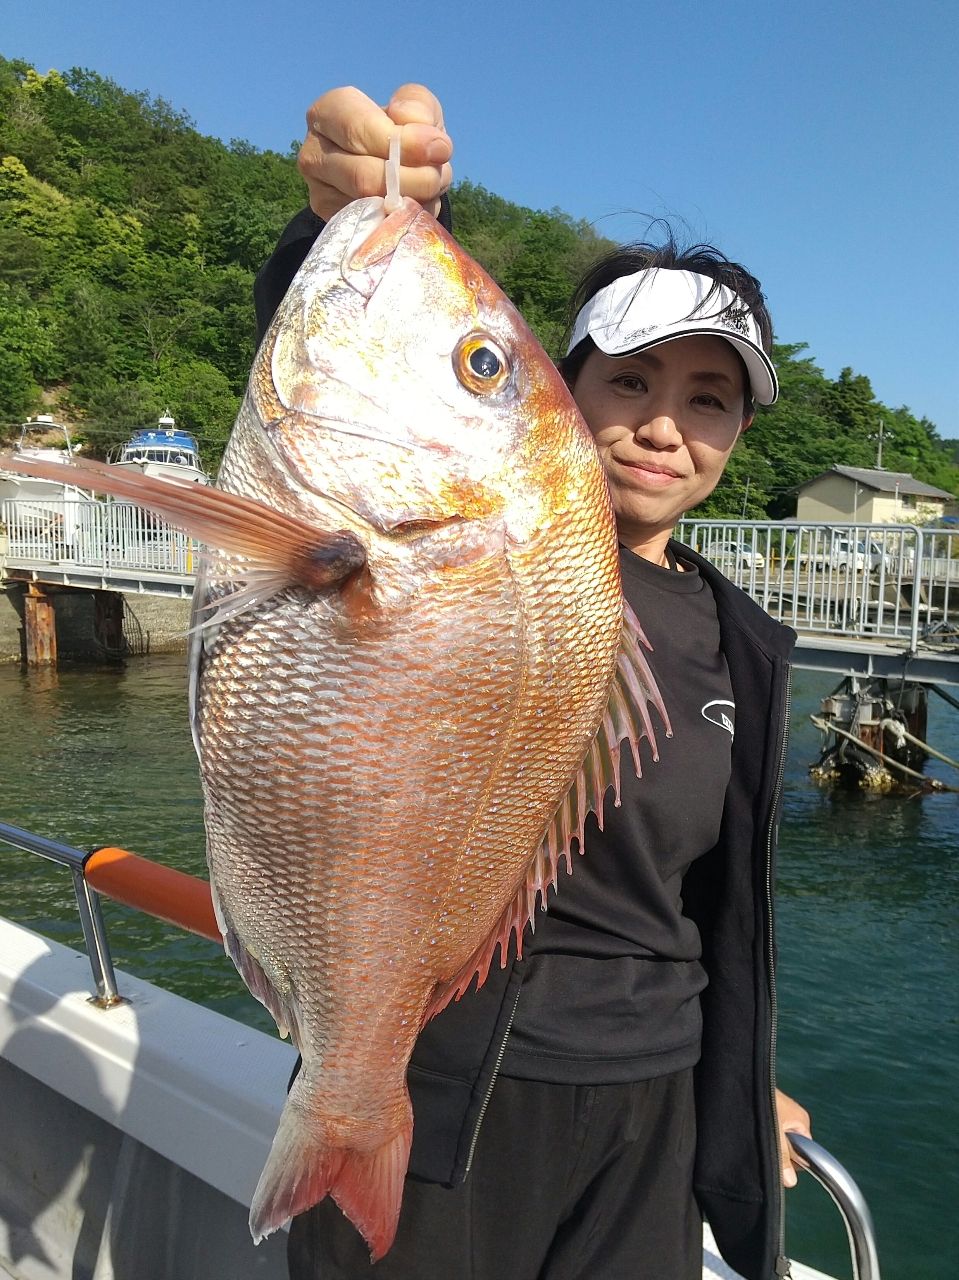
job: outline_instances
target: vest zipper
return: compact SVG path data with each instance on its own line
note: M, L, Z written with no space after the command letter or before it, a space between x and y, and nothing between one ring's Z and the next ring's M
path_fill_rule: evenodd
M490 1081L479 1112L472 1136L467 1158L464 1177L470 1172L480 1131L500 1069L505 1052L507 1042L515 1017L522 988L520 984L517 990L513 1005L494 1064Z
M766 838L765 884L767 920L767 966L770 1006L770 1039L769 1044L770 1096L776 1152L775 1173L773 1185L777 1192L778 1214L778 1251L775 1266L776 1275L788 1280L791 1275L791 1266L785 1252L785 1205L780 1170L779 1133L776 1103L776 1062L778 1023L778 1007L775 976L775 949L773 925L773 908L772 855L777 812L782 791L788 747L789 718L791 711L791 668L787 663L786 670L780 752Z

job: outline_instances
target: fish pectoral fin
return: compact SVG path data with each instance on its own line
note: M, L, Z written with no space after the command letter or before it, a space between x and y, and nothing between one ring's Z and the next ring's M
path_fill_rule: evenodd
M498 946L501 966L505 968L511 938L515 935L517 956L522 957L523 933L528 923L533 925L537 902L545 907L548 890L557 886L559 861L565 860L568 872L572 873L572 848L574 839L583 853L585 825L589 813L593 811L602 830L604 797L612 786L616 804L620 804L620 754L623 741L628 741L637 778L643 776L639 747L643 737L650 741L653 761L658 760L658 747L649 708L657 710L667 737L672 735L668 715L644 652L650 646L632 609L625 603L620 652L606 713L581 767L549 825L516 897L508 904L488 936L452 981L438 985L424 1016L424 1025L454 999L459 999L476 979L478 988L485 982Z
M317 591L337 586L366 564L366 550L361 541L348 531L329 532L253 499L194 483L160 479L88 459L76 459L65 464L15 458L8 454L0 455L4 469L94 489L134 503L154 513L216 551L244 557L251 577L258 577L263 582L268 580L273 589L286 585L299 585Z

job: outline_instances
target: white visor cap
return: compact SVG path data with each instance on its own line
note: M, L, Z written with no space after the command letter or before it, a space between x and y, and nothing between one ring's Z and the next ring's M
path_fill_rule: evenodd
M594 295L578 312L567 351L567 356L588 335L607 356L627 355L681 337L702 334L721 336L735 347L747 367L752 397L760 405L772 405L778 397L778 383L775 369L763 348L759 327L752 313L736 293L701 274L668 268L651 268L620 277Z

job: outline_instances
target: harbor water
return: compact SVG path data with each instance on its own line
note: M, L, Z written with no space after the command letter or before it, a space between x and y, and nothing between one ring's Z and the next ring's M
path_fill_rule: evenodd
M821 737L808 718L835 681L799 672L796 676L778 881L780 1084L812 1111L815 1136L847 1166L864 1191L875 1218L884 1280L952 1280L959 1270L956 1216L959 1152L956 907L959 896L959 793L888 797L820 790L808 778L807 767L818 755ZM84 848L118 844L193 873L205 873L201 796L186 714L186 677L183 657L165 656L139 659L122 669L23 673L15 666L0 667L0 819ZM272 1020L246 991L219 947L106 902L105 911L116 966L270 1032ZM82 947L69 874L54 866L0 845L0 913L72 947ZM823 1191L806 1176L788 1197L787 1244L790 1254L839 1278L849 1275L848 1250L840 1218ZM931 695L928 741L953 758L959 757L959 712ZM959 784L957 772L933 761L929 773Z

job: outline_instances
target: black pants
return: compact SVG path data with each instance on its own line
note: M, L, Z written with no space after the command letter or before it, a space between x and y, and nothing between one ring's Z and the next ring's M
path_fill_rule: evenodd
M384 1259L372 1267L365 1242L329 1199L294 1220L289 1234L290 1280L574 1280L702 1280L702 1223L691 1189L696 1134L691 1070L655 1080L623 1085L571 1086L501 1078L495 1086L466 1183L453 1190L407 1178L396 1241Z

